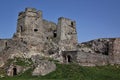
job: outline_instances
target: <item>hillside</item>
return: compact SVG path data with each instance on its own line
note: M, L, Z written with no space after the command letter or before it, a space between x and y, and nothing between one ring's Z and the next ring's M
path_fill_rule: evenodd
M97 67L99 66L93 67L86 67L80 66L76 64L58 64L57 62L57 67L56 71L50 73L44 76L31 76L32 69L29 69L29 70L22 74L16 75L18 76L11 77L1 78L0 80L120 80L120 66L117 65L113 66L108 65L106 66L101 66Z

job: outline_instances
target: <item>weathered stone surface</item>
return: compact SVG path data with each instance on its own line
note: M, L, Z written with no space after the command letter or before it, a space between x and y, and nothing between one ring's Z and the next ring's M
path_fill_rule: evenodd
M3 67L5 63L4 62L2 57L0 57L0 67Z
M120 38L100 38L102 39L98 39L82 43L78 45L78 47L79 51L83 52L81 55L80 53L81 56L77 58L81 61L82 61L83 65L85 63L82 58L85 58L83 57L87 55L85 54L83 54L84 52L87 53L88 53L89 56L85 57L89 59L87 61L89 62L86 64L90 64L92 63L94 65L102 65L101 61L102 61L104 65L111 64L120 64L120 46L119 48L120 44ZM79 61L78 63L80 63ZM91 61L92 60L94 61ZM95 62L96 61L98 62Z
M76 22L66 18L60 17L58 20L57 34L58 36L57 35L58 41L58 42L60 50L65 51L70 51L78 49L76 48L77 42L77 37L76 26Z
M99 39L98 39L86 42L79 44L78 47L79 51L87 52L94 53L107 54L109 53L109 43L112 42L113 39L111 38L107 38L109 39L105 38L101 39L103 38Z
M79 64L83 66L91 66L113 64L120 64L120 38L103 38L90 41L82 43L79 44L77 41L76 22L73 20L67 18L61 17L58 19L58 23L57 24L53 22L43 19L42 15L42 11L37 11L36 9L32 8L26 8L25 11L20 12L18 16L17 25L17 30L12 39L0 39L0 67L2 67L8 59L13 59L17 57L24 58L31 58L34 63L35 69L33 72L33 75L44 75L50 72L55 70L56 67L54 63L49 61L43 60L43 58L51 58L55 60L57 60L63 63L69 63L74 62ZM12 68L15 66L13 66L7 71L12 72ZM12 73L7 74L10 75L14 73Z
M41 60L41 62L39 62L39 63L36 67L32 73L33 77L34 76L42 75L43 76L53 71L55 71L56 67L56 65L52 62L45 60Z
M62 53L63 59L63 63L76 63L77 61L77 56L78 52L76 51L63 51Z
M109 57L109 60L111 64L120 64L120 38L117 38L113 40L114 41L110 43Z
M77 63L78 63L83 66L98 66L107 65L108 63L108 56L100 54L93 53L79 52L78 51L77 58Z

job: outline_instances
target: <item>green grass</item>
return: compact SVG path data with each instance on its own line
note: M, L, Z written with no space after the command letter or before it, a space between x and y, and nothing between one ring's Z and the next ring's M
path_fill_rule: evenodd
M6 66L11 65L9 64L13 64L21 66L27 66L25 67L30 66L33 64L33 63L31 59L20 58L16 58L14 59L9 59L6 64Z
M23 74L12 77L8 77L2 78L0 80L120 80L120 67L117 68L116 66L109 66L111 65L106 66L92 67L83 67L76 64L57 64L57 68L56 71L50 73L50 74L43 76L31 76L31 73L33 69L30 69L24 73Z
M14 62L14 64L22 66L29 66L33 64L32 60L30 59L26 59L16 58L16 62Z

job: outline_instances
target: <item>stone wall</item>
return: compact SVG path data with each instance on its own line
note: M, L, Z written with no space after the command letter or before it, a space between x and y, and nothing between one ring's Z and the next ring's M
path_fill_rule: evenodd
M77 62L79 65L86 66L100 66L109 64L108 60L108 56L100 54L92 53L82 52L78 52L77 55Z
M119 48L120 44L120 38L100 38L102 39L91 40L93 41L84 42L80 44L78 44L78 50L82 52L88 53L89 55L88 59L89 57L89 59L92 58L91 60L87 60L89 61L93 60L93 61L92 61L95 66L96 62L95 64L94 62L94 59L96 59L99 61L101 59L102 59L105 60L103 62L106 64L104 65L109 64L120 64L120 46ZM83 57L84 59L84 56L82 56L83 55L85 54L81 54L81 56L80 60L81 58L81 61ZM103 58L102 56L105 56L108 58L105 59L105 57L104 58L104 59ZM93 58L93 54L96 54L94 56L95 58ZM97 58L98 55L99 58ZM107 63L106 61L107 59ZM100 62L99 64L101 64Z
M7 73L8 76L14 76L19 74L23 71L24 67L16 65L11 64L8 68Z
M2 39L0 41L0 52L2 52L5 48L5 46L6 48L8 44L7 43L7 38L6 40Z
M110 48L109 43L112 42L113 42L114 38L103 38L99 39L93 40L86 42L84 42L80 44L78 44L78 47L79 51L87 52L92 53L97 53L101 54L108 55L109 51L109 46Z
M44 32L46 40L49 40L47 41L52 40L57 37L57 33L55 36L57 26L58 25L53 22L47 21L48 20L43 20L43 26L45 31Z
M77 56L77 51L62 51L63 61L63 63L76 63L77 61L76 62Z

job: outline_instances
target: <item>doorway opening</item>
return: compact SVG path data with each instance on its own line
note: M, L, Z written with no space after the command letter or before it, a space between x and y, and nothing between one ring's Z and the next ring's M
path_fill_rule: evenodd
M72 62L72 60L70 59L72 59L70 55L68 55L67 58L68 63Z
M17 68L15 66L13 69L13 76L17 75Z

